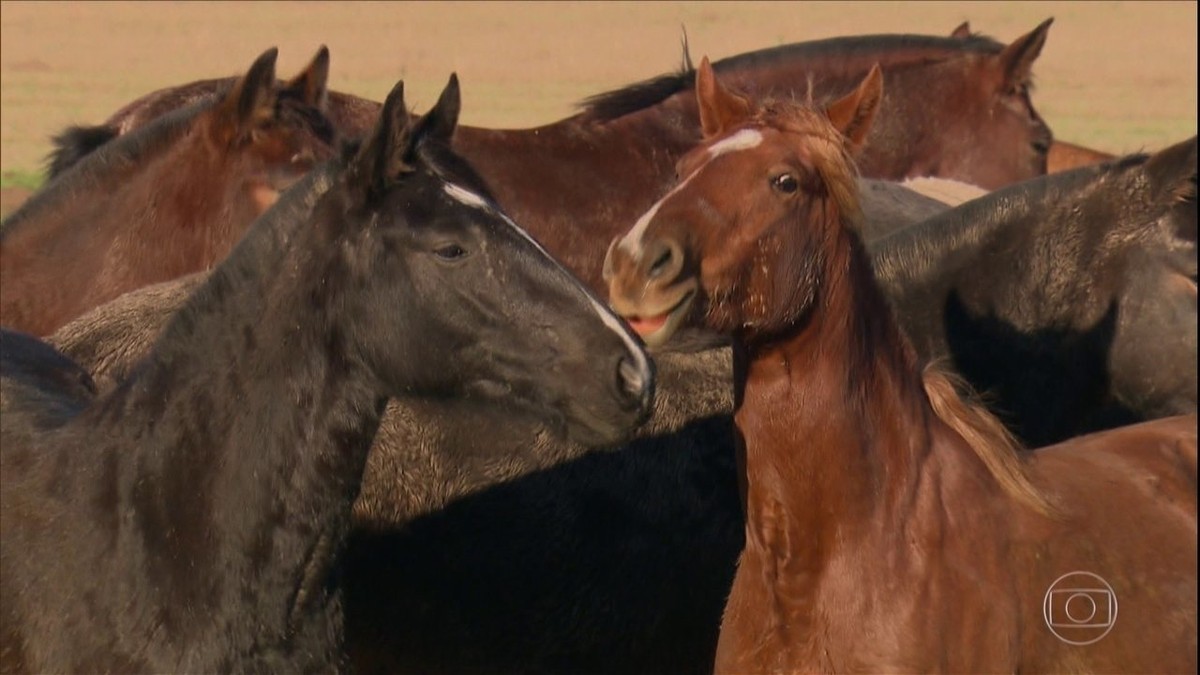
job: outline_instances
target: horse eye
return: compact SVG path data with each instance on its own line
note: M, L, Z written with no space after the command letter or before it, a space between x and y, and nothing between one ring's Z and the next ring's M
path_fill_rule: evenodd
M451 261L459 259L466 255L466 251L460 246L456 244L447 244L435 248L433 252L438 257L444 260Z
M781 193L790 194L796 192L798 188L798 181L796 177L789 173L784 173L779 175L772 179L771 183L773 188Z

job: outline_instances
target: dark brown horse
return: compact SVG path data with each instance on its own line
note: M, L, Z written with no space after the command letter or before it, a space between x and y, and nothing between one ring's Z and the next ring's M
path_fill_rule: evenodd
M1001 425L981 408L960 398L953 382L935 369L922 370L877 284L861 236L851 153L863 141L882 95L879 71L872 71L854 92L823 109L777 101L756 102L727 90L703 62L696 87L706 141L680 162L681 183L651 208L610 252L612 305L650 330L669 331L691 316L732 336L741 487L746 515L746 542L725 613L717 656L717 672L1195 672L1197 665L1196 416L1171 418L1068 441L1023 459Z
M836 95L850 89L875 62L880 62L891 84L858 165L865 177L895 180L918 175L951 178L991 189L1045 173L1051 133L1028 98L1031 69L1044 44L1050 20L1007 45L983 36L960 38L908 35L878 35L837 38L782 46L727 58L715 64L716 70L747 91L785 96ZM685 64L684 70L590 98L578 115L534 129L506 130L461 127L455 137L455 147L486 179L502 205L559 259L595 289L603 289L600 271L604 246L663 193L674 179L674 162L700 138L691 87L694 72ZM110 128L123 130L204 95L220 82L212 80L154 93L129 105L107 123ZM376 114L377 103L331 92L329 115L347 137L361 134Z
M0 329L0 672L214 672L329 673L344 670L342 557L368 453L388 397L467 398L525 412L583 442L614 443L644 419L653 395L653 369L633 335L603 304L496 207L478 178L448 147L460 106L454 77L428 116L410 120L399 83L387 99L376 128L358 152L318 167L264 216L173 319L136 375L115 390L98 397L80 368L32 336Z
M155 119L152 123L87 155L6 219L0 234L0 324L42 336L88 310L133 288L210 268L228 253L254 219L266 210L283 190L333 153L333 128L323 114L329 53L323 47L307 70L288 83L275 84L276 49L268 50L221 96Z

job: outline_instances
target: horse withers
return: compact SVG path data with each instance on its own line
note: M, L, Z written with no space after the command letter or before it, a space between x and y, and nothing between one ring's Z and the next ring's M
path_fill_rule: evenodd
M704 62L696 86L706 141L679 163L682 180L609 250L611 302L645 337L660 341L691 321L732 335L740 479L746 518L746 543L724 614L716 672L1062 671L1193 672L1197 669L1196 416L1169 418L1067 441L1024 457L997 419L961 395L955 381L936 369L922 369L876 282L862 237L851 155L865 137L883 90L877 69L854 92L822 109L780 101L754 101L727 89Z
M330 672L344 669L340 562L367 456L388 398L396 395L488 401L533 415L585 443L613 444L645 418L653 392L653 367L628 329L496 206L478 177L447 146L459 112L458 82L453 78L432 111L412 122L398 84L384 105L377 127L356 154L317 169L273 206L174 317L137 371L114 391L97 397L83 370L30 335L0 330L0 608L0 669L4 672Z

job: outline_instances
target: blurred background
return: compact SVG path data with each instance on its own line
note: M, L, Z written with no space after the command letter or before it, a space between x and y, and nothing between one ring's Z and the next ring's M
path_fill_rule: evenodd
M820 2L490 3L224 2L0 2L0 178L12 199L40 183L49 137L69 124L99 124L124 104L154 89L244 71L265 48L279 46L278 74L290 78L324 43L332 50L330 88L381 100L399 77L405 79L408 102L420 112L432 104L452 70L459 74L463 89L463 124L499 127L535 126L569 115L582 97L677 69L681 60L680 37L686 27L693 57L719 58L785 43L843 35L875 33L915 33L945 35L966 19L973 29L1009 43L1048 17L1056 18L1035 68L1034 103L1059 138L1116 153L1154 149L1197 133L1197 2Z

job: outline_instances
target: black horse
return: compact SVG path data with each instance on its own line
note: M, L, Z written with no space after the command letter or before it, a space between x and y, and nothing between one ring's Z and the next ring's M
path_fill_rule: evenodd
M631 334L578 282L497 209L476 175L448 149L459 111L458 83L453 77L432 111L413 123L398 83L362 149L313 172L264 216L168 325L149 356L117 390L95 397L84 371L43 343L21 333L0 332L2 528L0 555L0 670L7 672L329 672L344 666L340 564L367 456L388 398L396 394L498 401L587 443L614 443L646 416L654 380L647 357Z
M868 242L876 274L919 352L928 358L944 358L988 398L989 406L1029 445L1038 447L1083 433L1139 421L1197 411L1197 192L1197 141L1194 137L1150 155L1139 154L1007 187L899 232Z

